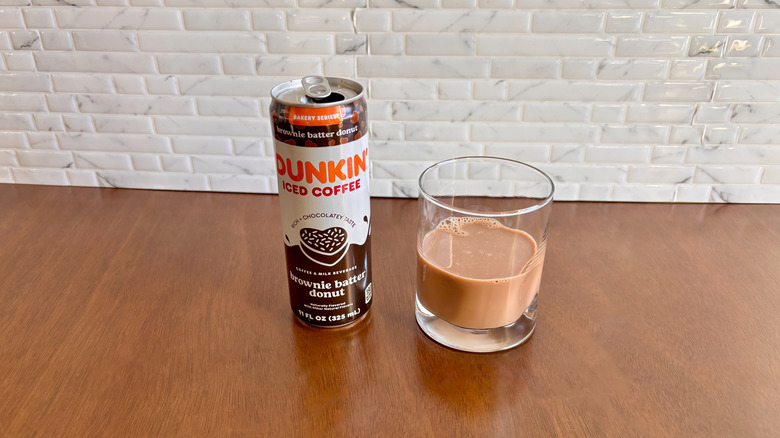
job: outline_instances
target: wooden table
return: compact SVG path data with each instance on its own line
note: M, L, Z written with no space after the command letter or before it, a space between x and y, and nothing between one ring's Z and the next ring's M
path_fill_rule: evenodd
M703 436L776 436L780 431L780 206L557 203L554 207L536 333L524 346L506 352L483 355L459 353L434 344L417 328L413 314L416 204L414 200L373 199L374 306L365 320L346 329L328 330L305 327L289 311L277 197L273 196L0 185L0 437L394 436Z

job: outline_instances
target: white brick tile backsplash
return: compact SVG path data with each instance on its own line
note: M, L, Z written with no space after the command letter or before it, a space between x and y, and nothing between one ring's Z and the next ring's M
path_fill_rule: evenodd
M388 33L386 34L373 34L369 36L369 52L373 55L401 55L404 53L405 41L404 36L397 34L392 34Z
M122 51L133 52L138 50L138 45L135 33L130 31L122 30L111 31L109 30L101 30L99 31L76 31L72 32L74 42L76 50L95 51Z
M268 52L278 54L331 54L335 52L334 35L309 33L268 33Z
M0 130L5 131L23 131L32 130L34 126L31 115L24 113L5 113L1 119L0 117Z
M155 65L153 56L147 54L129 53L93 53L87 52L81 53L59 52L35 52L34 57L38 70L56 72L98 72L133 73L155 73Z
M36 29L54 28L56 26L52 9L40 7L34 8L26 8L22 9L23 18L27 28Z
M615 12L609 12L606 17L606 22L605 29L607 33L614 34L628 34L637 33L640 31L643 14L642 12L632 11L617 11Z
M600 33L603 27L605 19L605 12L563 11L540 11L534 13L532 17L532 22L531 31L538 33Z
M567 103L529 103L524 106L523 115L523 120L531 122L588 122L591 110L589 105L585 104Z
M262 75L300 77L313 74L321 74L322 70L321 61L320 57L312 56L307 56L297 57L292 59L288 56L276 55L261 55L256 58L255 68L258 74Z
M170 152L170 140L166 137L154 135L99 134L65 133L56 134L61 149L75 151L90 151L123 152L129 153L140 152L148 152L163 153Z
M27 138L23 132L18 132L0 131L0 141L4 148L17 149L29 149L29 144Z
M405 53L409 55L430 55L434 56L439 55L473 55L475 51L475 39L473 35L465 34L412 34L405 37Z
M392 0L236 0L72 0L73 7L51 0L6 0L0 8L0 180L4 182L165 189L270 192L277 190L268 109L270 88L283 80L313 74L354 78L368 86L374 195L415 196L418 172L434 161L460 155L497 155L534 163L550 173L557 183L556 199L686 202L780 202L780 62L780 10L763 0L414 0L405 3Z
M506 57L492 60L490 77L495 78L534 79L555 78L560 77L560 74L562 61L558 59L548 59L544 58L540 59Z
M148 52L202 53L265 53L266 42L261 34L250 32L215 32L200 31L196 32L160 32L138 33L138 39L141 50Z
M620 57L652 57L656 58L663 57L679 57L684 55L688 40L688 36L672 36L650 35L645 35L641 36L623 36L617 38L617 45L615 51L615 56Z
M347 9L316 9L308 10L299 9L286 12L287 22L287 29L291 31L308 32L348 32L353 30L351 18L351 10Z
M357 74L364 77L384 76L389 77L405 77L410 74L423 78L458 78L463 77L484 78L488 76L489 70L489 59L485 58L451 57L410 57L406 58L386 57L357 57Z
M11 39L13 50L42 50L41 38L38 31L25 31L20 30L9 32Z
M52 30L41 30L40 33L42 45L45 50L57 50L70 51L74 50L74 45L71 33L66 31Z
M570 36L566 35L560 36L526 35L480 34L477 40L477 55L490 56L524 56L589 57L610 56L614 49L614 37L584 35L580 36Z
M116 75L113 77L114 81L114 86L118 94L146 94L146 85L143 77L134 75Z
M189 30L212 30L216 31L235 30L249 30L251 27L251 17L248 10L232 9L192 9L183 11L183 20L185 28Z
M71 152L51 151L17 151L16 156L20 164L25 167L36 167L59 168L71 168L74 164L74 158Z
M776 33L780 27L780 11L776 10L765 10L757 13L757 19L755 27L756 32L761 33Z
M393 11L392 16L392 30L398 32L450 32L454 33L467 32L492 33L523 33L529 30L531 13L524 11L503 11L497 12L486 10L447 10L429 9L425 10L417 9L402 9Z
M649 33L708 33L713 31L718 17L718 11L654 11L646 13L643 28L644 32Z
M114 29L137 30L177 30L183 28L180 12L176 9L160 8L123 8L101 7L97 8L54 8L57 23L61 29Z
M6 66L9 71L36 71L36 64L31 51L14 51L5 54L5 62Z
M0 10L0 29L13 29L17 28L19 29L24 28L24 23L21 12L20 8L8 7L2 7Z

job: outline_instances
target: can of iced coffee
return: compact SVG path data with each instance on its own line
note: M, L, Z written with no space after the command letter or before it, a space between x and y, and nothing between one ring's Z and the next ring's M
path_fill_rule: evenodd
M321 327L338 327L354 322L366 314L372 303L372 288L370 264L370 242L371 226L369 180L368 126L364 90L360 84L352 80L330 77L308 76L282 83L272 89L271 115L280 205L286 255L286 272L292 311L302 322Z

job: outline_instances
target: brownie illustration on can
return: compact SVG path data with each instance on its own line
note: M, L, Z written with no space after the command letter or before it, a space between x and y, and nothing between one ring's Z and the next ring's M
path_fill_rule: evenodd
M273 88L270 111L274 138L275 157L287 266L287 276L291 306L294 314L303 322L320 327L338 327L354 322L366 314L372 302L373 293L370 265L370 219L368 127L363 86L348 79L308 76L282 83Z

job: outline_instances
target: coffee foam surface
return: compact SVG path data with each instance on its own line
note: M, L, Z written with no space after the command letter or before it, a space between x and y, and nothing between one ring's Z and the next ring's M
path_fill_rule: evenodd
M464 236L468 234L463 228L465 225L472 224L478 224L490 228L502 228L503 226L500 222L494 219L490 218L460 217L450 217L441 222L437 227L439 230L453 234Z

